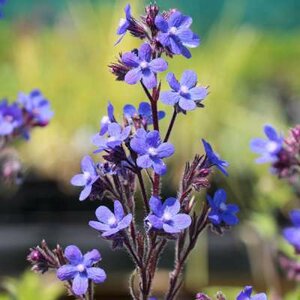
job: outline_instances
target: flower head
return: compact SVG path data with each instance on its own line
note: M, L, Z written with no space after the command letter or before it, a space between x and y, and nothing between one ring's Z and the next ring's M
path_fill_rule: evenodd
M239 209L237 205L231 204L226 204L226 194L225 190L221 189L220 189L215 192L213 199L211 196L207 195L207 200L211 210L208 216L208 218L212 224L217 226L223 224L231 226L235 225L238 223L238 219L235 214L239 211Z
M268 139L256 138L251 140L250 147L252 151L261 155L262 156L255 160L258 163L264 163L269 162L273 163L277 161L279 152L282 150L283 146L283 139L276 131L272 126L268 125L267 125L265 126L264 127L264 132L267 138Z
M167 75L167 80L172 91L166 91L161 93L161 98L160 98L162 102L168 105L178 105L181 109L185 111L189 111L194 110L207 95L207 88L203 87L196 87L197 83L197 76L195 72L187 70L183 74L179 83L172 72Z
M8 135L13 133L14 130L22 125L23 123L22 113L17 103L12 103L14 104L9 105L6 100L3 100L0 104L0 136Z
M53 112L51 109L49 101L45 98L39 90L34 90L28 95L21 93L19 95L17 101L22 106L25 111L29 116L31 123L36 126L44 126L48 124L50 120L53 116Z
M168 47L172 54L182 55L187 58L191 58L191 54L187 47L192 48L199 46L200 40L198 36L189 29L192 23L192 18L182 15L179 11L175 11L166 19L160 14L156 16L155 23L160 32L159 32L157 37L159 42L165 47Z
M290 213L290 218L294 226L293 227L289 227L283 230L283 235L286 240L294 247L296 252L299 253L300 253L300 210L292 210Z
M139 155L137 159L137 165L141 168L148 168L152 167L155 173L159 175L165 175L167 168L165 164L162 159L169 157L173 154L175 150L173 145L169 143L162 143L160 137L159 132L155 130L148 132L143 129L138 129L135 136L132 139L130 143L130 147Z
M96 134L93 138L92 141L94 145L98 147L98 149L93 152L97 153L101 152L105 150L113 149L121 145L123 141L127 139L129 135L131 130L130 126L123 128L119 124L115 123L109 123L107 126L107 131L108 137L106 138L100 134Z
M162 72L166 70L168 66L167 62L161 58L152 59L152 50L150 44L144 43L137 52L138 53L132 52L127 52L122 55L122 62L127 66L132 69L127 73L125 77L125 81L129 84L135 84L141 80L146 87L146 88L151 89L157 86L157 80L155 74L159 72Z
M187 214L179 213L180 209L180 204L178 199L174 198L168 198L162 203L160 199L156 197L152 196L149 203L152 212L148 215L145 221L152 228L159 230L163 230L164 232L172 234L179 233L186 228L190 226L191 222L191 217Z
M228 173L226 169L229 165L228 162L225 161L221 159L220 158L218 154L214 152L211 146L208 142L203 139L202 138L202 142L206 153L206 158L209 165L212 166L212 165L217 167L223 174L228 175Z
M96 216L99 221L90 221L89 224L91 227L101 232L103 237L110 237L125 229L129 226L132 221L132 214L128 214L125 216L123 208L121 202L115 199L114 204L114 213L105 206L100 206L96 211Z
M57 270L57 277L63 281L68 280L72 280L72 291L78 296L84 295L87 291L88 287L88 280L92 280L96 284L104 282L106 279L106 274L104 270L98 267L92 267L101 260L101 256L98 250L94 249L90 251L83 255L78 247L73 245L69 245L65 250L64 254L66 258L69 262L69 264L64 265Z
M143 122L145 125L149 125L153 124L153 120L151 107L149 103L145 102L141 102L139 106L138 110L132 105L129 104L124 106L123 110L123 114L130 124L134 118L141 118ZM159 111L158 114L158 119L160 120L164 118L165 116L165 112L163 111Z
M252 287L250 286L246 286L240 293L237 297L236 300L267 300L267 297L265 293L260 293L253 296L251 296L252 292Z
M92 190L93 185L99 177L98 173L97 175L96 167L91 157L89 156L84 156L81 162L81 168L83 173L75 175L71 180L71 184L75 186L84 186L84 188L81 193L79 199L81 201L87 199L90 194Z
M122 35L126 33L127 29L129 28L132 17L131 14L131 8L130 4L127 4L124 10L125 14L125 18L121 18L119 24L117 31L118 36L119 35Z

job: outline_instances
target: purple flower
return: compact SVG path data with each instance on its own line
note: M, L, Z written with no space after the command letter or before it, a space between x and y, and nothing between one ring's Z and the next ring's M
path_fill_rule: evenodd
M100 135L101 133L94 136L92 140L93 144L97 146L99 148L93 153L98 153L103 151L106 150L113 149L121 145L123 141L127 139L129 135L131 130L130 126L123 128L119 124L115 123L111 123L107 125L107 132L108 136L106 139L104 136Z
M100 128L100 134L101 136L105 134L108 130L108 125L116 121L114 117L114 109L113 105L109 102L107 108L107 115L105 116L101 119Z
M63 281L68 280L72 280L72 291L78 296L84 295L87 291L88 287L88 280L92 280L94 283L98 284L104 282L106 279L106 274L104 270L98 267L94 267L92 266L101 260L101 256L98 250L94 249L90 251L83 255L78 247L73 245L71 245L66 248L64 253L66 258L69 262L69 264L64 265L57 270L57 277Z
M53 116L53 111L51 111L50 103L49 102L42 94L39 90L34 90L28 95L21 93L20 92L18 97L17 102L23 106L23 108L28 114L32 123L37 126L44 126L48 124L50 120Z
M179 213L180 209L180 204L178 199L174 198L168 198L162 203L160 199L152 196L149 203L152 213L149 214L145 220L146 224L147 224L152 228L165 231L165 232L170 234L179 233L186 228L190 226L191 222L191 217L187 214Z
M207 163L210 165L208 167L212 166L212 165L217 167L223 174L228 175L228 173L226 169L229 165L228 162L225 161L221 159L220 158L218 154L214 152L211 146L208 142L203 139L202 140L202 141L206 154Z
M277 161L279 152L282 150L283 146L283 139L276 131L272 126L268 125L267 125L265 126L264 127L264 132L267 137L267 139L257 138L251 140L250 147L252 151L261 155L262 156L255 160L258 163L264 163L269 162L273 163Z
M290 213L290 218L294 226L293 227L289 227L285 229L284 228L283 234L284 238L294 247L296 252L299 253L300 253L300 210L292 210Z
M166 70L168 66L167 62L161 58L152 59L152 53L151 46L145 42L140 48L137 54L133 52L128 52L122 55L122 61L127 67L133 68L125 75L125 81L129 84L135 84L141 80L145 86L149 89L151 89L157 86L157 79L155 73L162 72Z
M157 38L162 45L169 48L173 54L181 55L181 54L187 58L191 58L191 54L187 47L192 48L199 46L200 40L198 36L192 32L189 28L192 23L192 18L187 16L182 15L179 11L175 11L167 20L161 15L158 15L155 20L155 24L160 31Z
M81 193L79 199L81 201L85 200L90 194L92 190L92 187L95 182L99 177L98 173L97 175L96 167L93 161L90 156L86 156L82 158L81 164L82 174L78 174L74 176L71 180L71 184L75 186L84 186L84 188Z
M165 164L162 159L169 157L173 154L175 150L173 145L169 143L162 143L160 137L159 132L155 130L147 133L144 129L138 129L135 135L130 142L130 146L139 156L137 159L137 165L141 168L148 168L152 167L155 173L159 175L165 175L167 168Z
M117 34L120 35L124 35L129 27L132 18L131 13L131 8L130 4L127 4L124 10L125 14L125 19L123 18L120 19L119 25L117 30Z
M211 210L209 214L208 218L214 226L215 225L220 225L223 223L230 226L236 225L238 223L238 219L235 214L239 211L239 209L237 205L231 204L225 204L226 200L226 194L225 190L221 189L220 189L215 192L213 199L211 196L207 195L207 200Z
M237 297L236 300L267 300L267 297L265 293L260 293L253 296L251 296L252 292L252 287L250 286L246 286L240 293Z
M174 105L178 104L181 109L185 111L189 111L194 110L207 95L207 88L203 87L196 87L197 83L197 76L195 72L188 70L183 73L180 84L173 73L169 73L167 76L167 80L169 84L173 91L168 91L162 92L160 98L162 102L168 105Z
M14 104L9 105L6 100L3 100L0 104L0 136L8 135L13 133L13 131L22 125L23 125L23 122L22 113L17 103L12 103Z
M132 105L129 104L124 106L123 110L123 114L130 124L131 123L133 118L140 117L146 125L150 125L153 124L152 111L150 104L146 102L141 102L139 106L138 110ZM164 118L165 116L165 112L163 111L159 111L158 114L158 119L160 120Z
M99 221L90 221L88 226L90 226L98 231L102 232L102 237L109 237L123 230L128 227L132 221L132 214L128 214L125 216L123 208L121 202L115 199L114 204L114 213L105 206L100 206L96 211L96 216Z

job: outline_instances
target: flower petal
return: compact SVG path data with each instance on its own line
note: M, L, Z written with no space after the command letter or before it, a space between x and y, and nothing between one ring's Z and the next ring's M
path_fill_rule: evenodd
M172 219L173 222L175 227L180 230L182 230L189 227L191 224L191 217L187 214L176 214Z
M73 281L72 288L73 292L78 296L83 295L85 294L88 288L88 277L83 275L79 273L75 276L75 277Z
M153 164L152 166L154 170L155 173L162 176L163 175L166 173L167 169L167 168L164 162L160 159L155 159L154 161L153 159Z
M183 22L184 21L183 16L179 11L174 11L176 12L172 13L168 21L169 27L173 27L173 26L178 28Z
M127 215L119 222L118 227L119 230L122 230L129 227L129 226L132 221L132 214L129 214Z
M152 161L149 155L147 154L140 156L137 158L137 165L141 168L149 168L151 167L153 162Z
M154 73L152 71L148 70L147 71L143 71L142 80L143 82L146 87L146 88L151 89L157 86L157 80Z
M164 223L163 226L163 230L166 232L172 234L181 232L180 231L180 228L179 230L176 226L175 228L175 225L171 223L172 224Z
M149 132L146 137L146 141L147 145L149 145L151 147L156 148L160 145L161 141L159 132L156 130L152 130L154 131Z
M83 262L86 267L90 267L101 260L101 256L100 252L96 249L92 249L94 250L88 251L85 255L84 253Z
M267 137L271 140L276 141L280 138L276 131L273 127L269 125L265 125L264 127L264 131Z
M75 186L85 186L86 182L86 177L82 174L78 174L74 176L73 176L71 180L71 184Z
M110 230L110 226L106 224L104 224L100 222L94 221L90 221L89 224L89 226L98 231L105 231Z
M293 224L294 225L298 227L300 227L300 210L298 209L294 210L292 210L289 215L290 215L290 218Z
M190 70L186 70L183 74L180 81L181 86L185 86L189 88L190 89L196 86L197 82L197 75L194 71Z
M168 27L168 22L165 20L161 14L160 14L156 16L155 20L155 24L156 26L161 32L166 33L168 31L169 25Z
M156 229L162 229L163 225L163 223L161 219L156 216L152 214L148 216L145 221L149 226L149 224Z
M172 105L172 106L179 102L180 98L181 98L179 94L176 92L171 91L161 92L160 100L165 104L168 105Z
M223 213L222 216L223 221L228 225L230 226L234 226L234 225L238 224L239 221L237 217L233 214L227 213Z
M137 83L137 82L141 80L142 76L142 72L140 66L129 71L125 76L125 82L132 85Z
M191 98L191 100L203 100L207 95L207 88L203 87L196 87L189 90L189 91Z
M167 78L166 77L168 84L169 82L169 86L175 91L178 92L180 88L180 85L174 74L175 73L168 73Z
M167 199L166 199L163 204L163 208L162 208L164 213L167 213L173 216L175 216L180 210L180 204L178 200L178 199L171 197Z
M118 124L116 123L112 123L108 125L108 134L109 136L113 136L113 137L117 136L121 133L122 129L122 127Z
M139 106L138 113L143 116L151 116L152 114L151 107L149 103L147 102L141 102Z
M142 44L139 50L139 56L140 60L144 61L149 62L151 61L151 57L152 51L151 47L148 43L144 43L143 46Z
M163 207L162 203L160 199L154 196L151 196L150 201L149 199L149 204L152 211L156 216L161 217L163 213Z
M63 281L65 280L69 280L73 279L78 272L76 266L71 265L67 264L62 266L58 269L56 274L58 278L59 279Z
M226 202L226 196L227 198L226 191L223 189L218 189L215 193L213 198L214 204L218 207L220 207L221 204Z
M115 216L111 211L110 209L105 206L101 206L99 207L98 207L95 213L98 220L103 223L106 224L108 224L110 219L115 218Z
M123 114L124 114L126 118L131 117L132 117L137 114L137 110L136 109L133 105L128 104L124 106L123 110Z
M92 189L92 185L88 185L81 191L80 195L79 200L82 201L86 200L90 194Z
M92 267L87 269L87 274L88 278L92 280L95 283L101 283L105 281L107 277L105 271L103 269L95 267Z
M140 61L139 57L135 54L131 52L127 52L122 55L122 62L127 66L133 68L137 68L139 66L140 62Z
M186 111L190 111L195 109L197 107L195 102L193 100L189 100L182 97L181 97L179 101L179 104L180 108Z
M77 246L73 245L69 245L71 246L66 247L64 253L64 254L67 259L71 264L76 266L82 262L82 254L80 250Z
M116 200L114 202L114 214L118 222L122 220L124 216L124 212L123 207L120 201Z
M175 150L174 146L170 143L162 143L162 144L158 146L157 150L157 154L159 158L164 158L172 156L174 154Z
M157 58L157 59L152 60L149 64L151 70L156 73L165 71L165 69L166 71L168 67L168 63L165 60L161 58Z

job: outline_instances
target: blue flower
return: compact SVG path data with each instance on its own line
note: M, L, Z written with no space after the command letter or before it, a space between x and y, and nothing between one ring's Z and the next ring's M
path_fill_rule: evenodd
M97 175L96 167L93 161L90 156L86 156L82 158L81 164L82 174L78 174L74 176L71 180L71 184L75 186L84 186L84 188L81 193L80 196L79 200L82 201L88 198L92 190L93 185L99 177L98 173Z
M160 58L152 59L152 53L151 46L145 42L140 48L137 54L133 52L128 52L122 55L122 61L127 67L133 68L125 75L125 81L129 84L135 84L141 80L146 87L146 88L151 89L157 86L157 80L155 75L156 73L165 71L168 67L167 63L164 59Z
M250 286L246 286L240 293L237 297L236 300L267 300L267 297L265 293L260 293L253 296L251 296L252 292L252 287Z
M207 200L211 210L209 214L208 218L213 225L220 225L223 223L230 226L236 225L238 223L238 219L235 214L239 211L239 209L237 205L231 204L225 204L226 200L226 194L225 190L221 189L220 189L215 192L213 199L211 196L207 195Z
M191 58L191 54L187 47L192 48L199 46L200 40L198 36L189 29L192 23L192 18L187 16L182 15L179 11L175 11L167 20L161 15L158 15L155 20L155 24L160 31L158 34L158 40L164 47L168 47L173 54L181 55L181 54L187 58Z
M96 211L96 216L99 221L90 221L88 226L90 226L98 231L102 232L102 237L109 237L129 227L129 226L132 221L132 214L128 214L125 216L123 208L121 202L115 199L114 204L114 213L105 206L100 206Z
M147 133L144 129L138 129L135 135L132 139L130 143L130 147L139 155L137 159L137 165L141 168L148 168L152 167L155 173L159 175L165 175L167 168L165 164L162 159L169 157L173 154L175 150L173 145L169 143L162 143L160 137L159 132L155 130Z
M160 98L162 102L168 105L174 105L178 104L181 109L185 111L189 111L194 110L197 106L207 95L207 88L203 87L196 87L197 83L197 76L195 72L188 70L183 73L180 83L179 83L172 72L167 75L167 80L169 84L173 91L168 91L162 92Z
M3 18L3 14L1 10L2 9L2 5L3 6L6 4L7 0L0 0L0 18L1 20Z
M126 140L130 134L131 128L130 126L123 128L119 124L115 123L110 123L112 124L108 124L107 131L108 136L106 139L103 135L97 134L93 137L92 141L94 145L98 147L98 149L93 153L97 153L101 152L105 150L114 149L122 144L122 142Z
M220 158L218 154L214 152L211 146L208 142L203 139L202 140L202 141L206 154L207 163L210 165L208 167L212 166L212 165L217 167L223 174L228 175L228 173L226 169L229 165L228 162L225 161L221 159Z
M144 124L145 125L149 125L153 124L152 111L150 104L146 102L141 102L139 106L138 110L132 105L129 104L124 106L123 110L123 114L130 124L134 118L139 117L143 120ZM165 116L165 112L163 111L159 111L158 114L158 119L160 120L164 118Z
M174 198L168 198L162 203L160 199L156 197L152 196L149 203L152 213L149 214L145 220L146 224L147 224L152 228L159 230L163 230L164 232L172 234L179 233L183 230L189 227L191 223L191 218L188 214L180 213L180 204L178 199Z
M28 95L27 95L23 93L19 93L17 101L23 108L29 116L30 120L33 125L40 126L44 126L48 124L54 113L51 109L49 101L45 98L39 90L34 90Z
M22 113L17 103L12 103L14 104L9 105L6 100L3 100L0 104L0 136L8 135L13 133L14 130L20 127L23 123Z
M98 250L94 249L90 251L83 255L78 247L73 245L69 245L65 250L64 254L66 258L70 264L64 265L57 270L57 277L63 281L68 280L72 280L72 291L78 296L82 296L87 292L88 286L88 280L92 280L94 283L98 284L104 282L106 279L106 274L104 270L98 267L92 267L101 260L101 256Z
M299 253L300 253L300 210L292 210L290 213L290 218L294 227L291 227L284 229L283 234L284 238L294 247L296 252Z
M115 122L114 113L114 109L113 105L109 102L107 108L107 115L105 116L101 119L100 128L100 134L101 136L105 134L108 130L108 125L114 122Z
M117 34L120 35L124 35L129 27L132 18L131 13L131 8L130 4L127 4L124 10L125 14L125 19L123 18L120 19L119 25L117 30Z
M264 127L264 132L267 137L267 139L257 138L251 140L250 147L252 151L261 155L262 156L255 160L258 163L264 163L269 162L273 163L277 161L278 159L278 153L282 150L283 146L283 142L284 140L276 131L272 126L268 125L267 125L265 126Z

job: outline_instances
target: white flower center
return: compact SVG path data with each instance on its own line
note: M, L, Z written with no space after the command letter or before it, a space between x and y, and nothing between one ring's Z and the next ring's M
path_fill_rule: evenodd
M180 91L185 94L187 94L189 92L189 88L186 86L181 86Z
M151 147L148 149L148 153L153 156L157 155L157 150L155 148Z
M163 219L166 221L167 221L171 220L172 216L169 212L165 212L163 215Z
M148 67L148 62L144 61L140 63L140 67L143 69L149 68Z
M268 142L267 147L266 147L268 152L272 152L271 153L275 151L276 150L278 146L276 142L273 141L269 141L271 142Z
M83 175L86 181L90 178L90 173L86 171L85 172L84 170Z
M83 264L79 264L77 267L78 272L84 272L85 270L85 266Z
M119 27L121 27L126 23L126 19L122 18L121 18L119 22Z
M177 32L177 28L173 26L173 27L170 28L169 31L170 34L176 34Z
M116 223L116 219L113 215L112 217L108 219L108 225L110 225L110 226L115 224Z
M221 203L220 205L220 209L223 211L226 211L227 209L227 205L225 203Z

